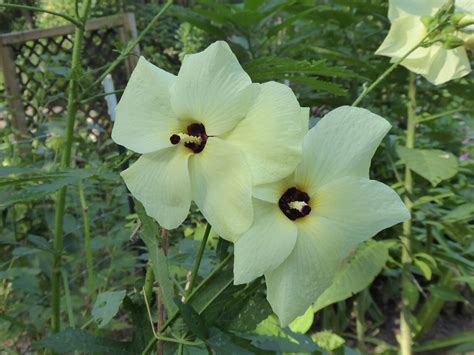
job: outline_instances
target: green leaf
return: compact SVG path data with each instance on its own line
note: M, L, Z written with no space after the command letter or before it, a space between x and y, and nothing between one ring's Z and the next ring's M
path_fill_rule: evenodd
M168 261L163 251L160 247L158 239L159 232L159 228L152 218L147 215L142 205L136 199L135 201L137 214L142 224L142 231L140 235L147 247L149 255L149 259L152 265L155 279L159 284L163 295L163 302L168 313L169 314L173 314L177 312L177 307L174 301L174 296L175 296L173 284L169 276Z
M99 353L119 355L125 355L132 354L129 349L129 343L119 342L101 337L97 337L79 329L68 328L63 331L43 339L34 345L51 349L56 353L69 353L74 351L78 351L86 353Z
M99 328L102 328L110 322L117 313L122 302L126 294L125 290L120 291L113 291L101 293L98 295L92 310L92 317L98 324Z
M224 269L215 275L207 282L206 286L197 291L193 297L191 303L196 311L200 314L202 314L227 288L232 287L233 281L233 271L230 269ZM206 315L206 319L212 322L219 315L214 313L212 316ZM221 308L218 308L214 311L221 312L225 311ZM209 312L213 310L209 310Z
M147 344L149 340L153 335L153 332L150 325L146 308L144 301L140 294L136 294L133 300L126 295L123 301L123 306L126 311L131 319L133 326L133 335L132 340L130 346L131 350L135 353L140 353L144 349Z
M310 329L313 323L314 319L314 312L312 307L309 307L305 313L301 316L298 317L288 325L292 332L299 333L305 334L303 333L305 333Z
M326 81L323 81L316 78L310 77L294 76L290 76L286 78L292 82L307 86L312 89L316 91L326 91L338 96L342 96L347 95L347 90L338 84Z
M347 91L337 83L320 80L318 77L323 76L332 77L353 77L358 76L350 70L340 67L333 67L329 66L323 61L302 61L289 58L271 57L263 57L244 64L244 68L255 82L263 82L271 80L288 80L291 82L307 86L316 91L326 91L336 95L342 96L347 94Z
M474 289L474 276L458 276L453 279L453 280L458 282L467 283L473 291Z
M3 185L6 190L2 189L0 191L5 191L5 196L0 204L0 209L5 208L19 202L25 202L42 198L55 192L65 186L78 183L80 180L94 176L96 172L84 169L73 169L65 171L50 173L43 173L30 176L10 176L5 179L4 178L0 179L0 186ZM11 185L21 186L19 190L6 189ZM33 182L40 182L35 184L30 184Z
M465 204L457 207L453 210L451 211L442 218L445 221L450 222L467 221L473 219L474 219L474 203L467 203Z
M244 68L252 78L265 78L277 76L281 78L282 75L297 74L303 74L333 77L358 77L358 75L350 70L342 67L328 66L324 60L317 61L297 60L289 58L273 57L263 57L244 63Z
M340 347L345 343L345 340L336 334L335 334L330 331L323 331L315 333L312 337L312 338L320 347L329 352L335 350Z
M192 306L189 304L181 302L181 300L177 298L174 298L180 312L181 316L189 330L195 335L201 339L205 341L208 337L209 333L204 321Z
M257 292L251 294L241 302L238 302L238 307L236 307L236 312L233 312L233 319L225 325L227 330L244 332L245 331L251 331L255 330L258 324L269 316L272 312L271 308L264 294L257 289ZM242 298L239 293L238 299Z
M431 280L432 275L432 271L429 265L423 261L419 259L415 258L414 261L415 266L419 268L423 274L426 280Z
M419 291L416 285L412 282L407 282L404 287L402 291L404 299L408 300L408 305L411 310L414 310L418 303L420 295Z
M368 241L360 246L353 257L336 273L333 284L317 299L313 306L313 311L316 312L329 305L348 298L366 288L380 272L388 259L388 254L389 244L384 242Z
M318 350L320 350L312 340L312 339L303 334L292 332L289 328L281 329L279 323L278 319L275 315L271 315L257 326L256 332L258 336L248 334L244 334L241 336L252 341L252 345L262 349L276 352L278 354L285 352L318 354Z
M249 342L241 339L228 333L223 332L217 328L210 328L210 337L206 340L206 344L213 349L215 354L228 354L251 355L256 353L248 349ZM205 354L208 354L207 350Z
M400 157L405 163L409 169L415 172L429 181L434 187L443 180L449 179L457 174L458 170L458 162L456 157L452 153L439 150L414 149L398 146L397 148L397 152Z
M448 287L436 285L432 285L429 287L430 293L446 301L462 302L466 300L465 299L460 293L453 289Z

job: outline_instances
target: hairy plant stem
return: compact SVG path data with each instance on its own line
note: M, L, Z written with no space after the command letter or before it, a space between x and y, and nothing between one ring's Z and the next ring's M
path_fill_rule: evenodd
M410 325L410 299L408 294L411 287L412 278L411 275L412 253L412 222L411 218L403 223L402 256L401 255L402 271L401 283L402 289L402 298L400 322L400 350L402 355L412 355L412 333ZM416 75L410 72L408 94L407 115L406 148L414 148L415 144L415 137L417 120L416 113ZM413 193L413 179L411 170L406 165L405 170L405 181L404 179L405 194L404 203L411 214L413 204L410 197Z
M65 211L67 185L60 189L57 195L55 206L54 232L53 247L55 252L51 280L52 287L51 294L51 328L53 333L60 331L60 298L63 240L63 227ZM65 136L65 143L61 158L60 166L64 169L70 167L74 127L77 110L78 85L81 68L81 55L84 39L84 26L78 26L76 25L72 55L71 68L71 77L69 82L67 112ZM84 0L82 7L82 16L76 20L85 24L89 15L91 0Z
M91 238L88 208L85 197L84 188L82 181L80 181L78 186L79 190L79 196L83 218L84 234L84 244L86 260L87 278L87 284L89 289L89 293L92 299L92 303L94 303L96 299L97 293L93 263L93 258L91 248Z
M210 233L211 229L211 225L208 223L205 230L203 238L201 242L194 266L189 283L189 284L186 297L188 298L191 293L192 293L194 286L195 281L199 270L200 265Z

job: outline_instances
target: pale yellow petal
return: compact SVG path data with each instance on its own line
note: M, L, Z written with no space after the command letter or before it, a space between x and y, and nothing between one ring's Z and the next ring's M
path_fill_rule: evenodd
M188 150L181 147L171 147L152 153L142 155L135 163L121 174L128 188L134 197L142 203L148 215L157 220L160 225L167 229L177 228L185 219L189 211L191 200L191 186L188 168L188 159L189 155Z
M245 154L251 170L255 185L276 181L288 175L293 171L301 159L302 141L307 129L307 124L309 117L309 110L301 108L292 90L285 85L274 82L269 82L261 85L254 102L245 118L231 132L222 138L238 147Z
M221 237L230 240L243 233L250 227L253 221L252 190L252 178L244 155L234 146L216 137L208 138L207 143L203 151L192 156L190 160L190 169L193 197L204 216Z
M202 52L185 56L176 81L171 90L171 100L174 111L181 120L198 122L204 124L208 135L217 135L227 132L236 126L238 122L245 117L253 99L253 91L250 78L244 71L227 43L220 41L214 43Z
M169 138L179 123L171 107L169 89L175 81L175 76L153 65L141 56L116 109L116 119L112 132L112 139L117 143L139 153L148 153L171 146Z
M296 224L288 219L281 211L277 204L260 201L255 199L254 203L255 217L253 225L235 242L234 249L234 284L248 283L279 266L288 256L292 251L296 241L297 231Z

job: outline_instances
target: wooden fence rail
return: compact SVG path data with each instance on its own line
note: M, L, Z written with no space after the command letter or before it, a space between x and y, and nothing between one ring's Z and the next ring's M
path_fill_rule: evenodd
M68 81L68 62L72 48L72 37L75 29L73 25L67 25L46 29L39 29L14 32L0 35L0 64L2 68L6 93L12 117L12 127L19 131L23 135L28 135L36 130L39 124L47 120L48 116L64 112L66 108L66 99L65 94ZM106 66L118 55L115 50L118 43L125 44L138 35L133 12L94 19L87 22L85 44L84 67L88 69L92 76L100 75L92 70ZM95 123L110 125L107 117L107 108L104 100L101 98L80 107L81 111L88 117L93 119ZM137 47L132 55L128 57L123 66L111 73L117 88L125 84L138 60L139 48Z

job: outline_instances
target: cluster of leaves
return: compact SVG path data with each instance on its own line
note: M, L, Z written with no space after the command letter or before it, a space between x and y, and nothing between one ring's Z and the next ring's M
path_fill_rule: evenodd
M138 207L136 214L117 173L132 156L119 153L109 138L96 143L89 138L94 126L85 124L79 126L74 147L75 170L57 170L55 161L62 142L47 142L45 135L58 137L63 132L62 115L46 117L44 126L30 138L11 144L11 129L1 130L0 158L3 166L0 171L1 249L0 324L1 350L29 351L33 348L47 347L58 353L77 351L94 352L139 353L155 340L148 317L147 300L154 319L157 296L144 300L142 289L146 263L150 260L170 322L168 335L176 342L165 342L165 353L182 352L207 353L206 347L223 354L353 352L356 337L360 351L389 352L397 348L392 327L398 316L401 242L401 227L382 232L373 242L362 245L340 269L334 283L305 314L285 329L280 328L266 300L262 279L243 287L233 285L229 245L213 234L199 270L198 281L207 283L189 296L185 289L205 227L196 207L183 228L170 232L167 258L160 246L158 227ZM413 316L410 321L418 339L432 332L432 339L464 330L460 313L468 320L473 315L474 285L474 238L473 118L474 92L471 77L437 88L418 80L418 135L416 148L404 148L407 98L407 70L399 68L365 101L365 106L389 120L394 127L374 159L372 169L373 177L390 185L413 202L413 248L412 287L408 289ZM192 6L175 5L163 22L150 32L141 45L143 54L165 69L177 72L182 54L198 50L214 40L227 40L254 81L278 80L289 84L297 94L302 105L311 106L313 124L329 109L353 102L364 83L375 79L388 65L387 60L373 54L384 37L388 23L385 4L372 1L329 0L315 5L310 1L218 1L196 0ZM54 220L53 200L55 190L69 185L65 225L63 321L71 327L56 335L48 336L50 275L54 253L51 243ZM98 294L96 300L86 286L83 212L77 187L80 180L84 184L92 237L93 266ZM135 10L139 29L157 12L158 6L130 1L118 7L96 5L96 14L112 14L120 10ZM404 164L415 172L415 189L412 194L406 194L403 184ZM449 333L436 333L436 322L454 322L460 326ZM465 344L458 349L472 348L472 336L452 337L449 345ZM444 344L428 341L418 349L430 351ZM84 74L84 82L90 82L96 72L92 68Z

